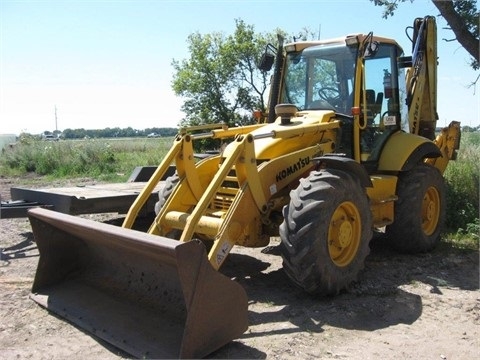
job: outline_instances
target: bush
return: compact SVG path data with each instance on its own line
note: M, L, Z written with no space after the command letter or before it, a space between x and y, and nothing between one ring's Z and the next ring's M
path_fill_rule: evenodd
M480 132L463 133L457 160L450 162L445 173L446 184L447 188L447 218L446 225L448 229L456 231L459 229L466 232L466 229L475 230L474 224L478 224L479 214L480 156Z

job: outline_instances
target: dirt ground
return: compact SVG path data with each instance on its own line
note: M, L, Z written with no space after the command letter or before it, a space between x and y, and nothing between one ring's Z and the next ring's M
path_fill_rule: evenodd
M250 359L467 359L480 358L480 319L479 252L459 250L444 242L432 253L411 256L399 254L390 250L385 239L374 239L364 269L359 278L346 292L332 298L311 298L291 284L281 269L281 259L277 251L278 239L272 238L270 246L262 249L235 248L223 272L234 277L246 290L249 300L249 328L243 335L209 356L211 358ZM58 317L54 316L31 300L29 296L39 256L28 219L0 219L0 246L1 250L0 271L0 357L4 359L114 359L129 358L124 353ZM14 179L0 178L0 192L3 200L9 200L9 188L16 185ZM92 214L91 219L100 221L106 218Z

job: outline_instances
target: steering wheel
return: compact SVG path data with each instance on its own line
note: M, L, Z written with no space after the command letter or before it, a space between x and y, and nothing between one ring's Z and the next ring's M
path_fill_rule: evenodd
M335 107L337 107L341 105L341 100L340 93L338 89L339 88L329 87L323 87L318 90L319 98L327 102Z

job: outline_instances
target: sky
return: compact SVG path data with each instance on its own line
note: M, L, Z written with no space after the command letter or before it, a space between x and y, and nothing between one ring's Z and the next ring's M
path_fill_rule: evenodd
M411 54L411 45L405 33L405 28L412 25L414 18L439 14L430 0L417 0L401 4L393 17L386 20L382 18L382 8L374 6L370 0L217 0L168 0L148 1L120 0L28 1L0 0L0 134L39 133L70 128L99 129L110 127L142 129L157 127L176 127L184 115L181 111L182 99L174 94L171 85L173 71L172 60L180 61L189 57L187 38L192 33L206 34L216 32L232 34L235 28L235 19L240 19L260 33L267 33L279 28L293 35L306 28L318 33L321 40L353 33L367 33L371 31L375 34L396 39L407 55ZM469 67L469 54L456 42L446 42L441 39L453 39L453 33L445 29L446 21L438 17L438 126L443 126L454 120L461 121L462 125L475 126L480 125L480 100L478 88L468 87L479 74Z

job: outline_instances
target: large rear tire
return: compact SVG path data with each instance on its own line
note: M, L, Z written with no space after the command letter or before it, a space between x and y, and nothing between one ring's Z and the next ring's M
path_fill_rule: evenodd
M397 185L397 193L398 199L395 204L394 211L395 220L392 225L387 226L386 231L387 238L392 247L398 251L408 253L417 253L430 251L437 246L440 240L440 235L445 221L446 211L446 203L444 179L439 171L431 165L421 164L407 172L400 174Z
M284 209L284 222L280 225L281 249L284 269L289 278L296 284L309 293L323 295L334 295L357 279L358 273L363 269L365 259L369 252L369 242L372 236L372 218L368 198L364 189L356 178L343 171L332 169L327 169L313 172L306 178L301 180L299 186L290 193L290 203Z

